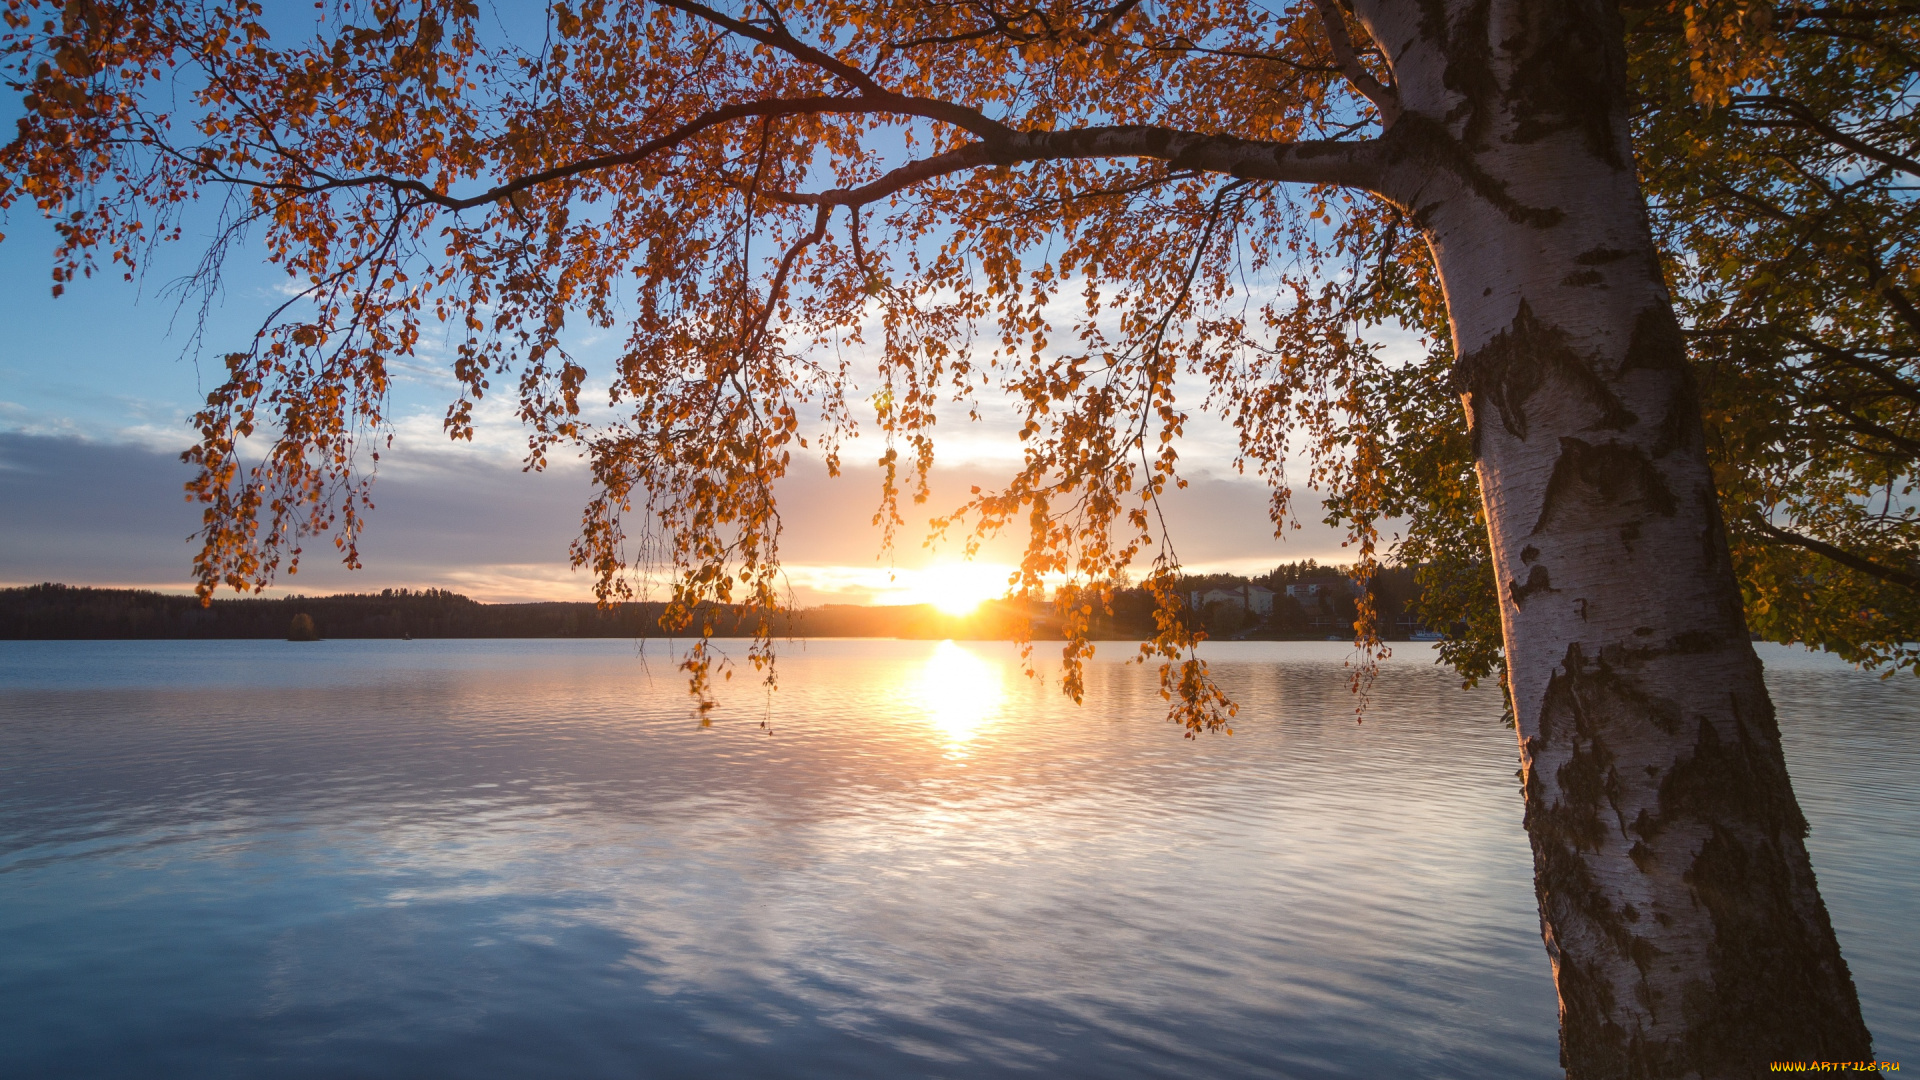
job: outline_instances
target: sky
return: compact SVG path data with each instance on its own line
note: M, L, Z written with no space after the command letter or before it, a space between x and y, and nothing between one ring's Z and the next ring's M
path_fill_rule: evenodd
M189 215L185 240L162 249L139 282L109 274L75 282L59 299L49 295L54 232L29 206L16 206L0 233L0 507L0 586L43 582L190 591L199 511L181 492L191 473L178 456L194 439L187 418L218 379L220 354L245 346L262 316L283 300L282 273L244 247L229 255L223 292L195 341L196 306L168 286L191 269L204 248L205 214ZM439 586L488 602L591 599L591 575L569 569L567 550L591 491L582 461L560 458L542 475L521 471L524 434L497 397L483 407L474 443L450 443L440 419L455 393L447 371L428 354L402 366L390 406L396 442L382 457L360 570L341 567L326 544L310 545L298 576L280 576L271 593L322 593ZM934 600L960 580L991 593L1017 560L1018 537L991 543L966 567L958 538L929 549L925 520L958 505L971 485L998 486L1013 474L1020 449L1010 412L985 399L986 420L942 419L932 502L903 511L909 522L892 553L870 522L879 498L878 441L857 439L843 450L850 467L831 480L820 462L801 460L781 489L784 567L795 603L908 603ZM1286 560L1344 561L1338 533L1321 525L1309 492L1297 501L1301 528L1278 540L1268 516L1266 485L1231 469L1232 433L1217 422L1197 418L1182 449L1189 487L1162 501L1182 563L1197 572L1261 573ZM613 345L588 333L571 344L591 370Z

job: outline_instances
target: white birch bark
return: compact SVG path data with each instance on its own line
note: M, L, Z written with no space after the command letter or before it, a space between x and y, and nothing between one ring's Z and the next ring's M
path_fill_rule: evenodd
M1681 339L1661 277L1626 135L1622 33L1613 5L1579 0L1363 3L1357 14L1391 59L1400 115L1388 131L1389 178L1381 187L1423 225L1444 282L1496 569L1543 930L1560 997L1563 1063L1570 1077L1751 1077L1773 1060L1865 1060L1870 1043L1803 845L1806 826L1789 787L1777 729L1728 559Z

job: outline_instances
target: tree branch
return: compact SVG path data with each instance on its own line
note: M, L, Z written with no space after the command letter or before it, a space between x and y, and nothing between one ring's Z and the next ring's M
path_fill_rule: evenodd
M1779 95L1734 96L1730 104L1736 109L1744 106L1772 110L1789 116L1799 125L1813 131L1829 141L1864 157L1912 175L1920 176L1920 161L1876 146L1835 127L1802 103Z
M1315 0L1317 10L1341 71L1352 85L1376 107L1380 114L1383 127L1389 127L1398 119L1402 111L1396 91L1375 78L1360 61L1347 29L1345 10L1338 0Z
M1003 139L970 143L940 155L906 164L863 186L817 193L763 192L765 198L797 205L861 206L923 181L978 167L1007 166L1031 162L1117 158L1140 158L1166 161L1177 168L1232 176L1244 180L1328 184L1372 188L1382 171L1378 141L1273 143L1189 132L1148 125L1121 125L1061 131L1013 132Z
M919 116L952 124L983 139L1012 130L977 110L951 102L913 97L889 89L864 70L794 37L781 26L769 29L733 17L691 0L655 0L661 5L709 22L730 32L786 53L800 61L830 74L859 90L866 97L889 106L884 110Z
M1164 160L1177 167L1253 180L1335 184L1373 189L1383 169L1377 143L1330 140L1289 143L1252 140L1145 125L1122 125L1061 131L1020 131L963 104L896 93L860 68L794 37L775 14L771 27L739 19L692 0L657 0L660 4L789 55L856 88L853 96L820 95L737 103L709 110L667 133L623 152L597 155L514 178L472 196L457 197L437 191L416 178L386 174L325 178L311 184L254 180L208 168L214 179L239 185L306 194L374 185L412 194L421 202L454 212L502 200L541 184L638 162L683 143L709 129L739 119L827 113L897 114L947 123L975 135L977 140L935 157L909 163L864 186L815 194L766 192L766 197L796 205L861 205L925 180L980 166L1006 166L1035 161L1128 157ZM1397 98L1359 65L1337 7L1332 9L1328 32L1356 84L1381 110L1385 122L1399 115ZM1126 13L1132 5L1123 0L1107 11L1111 21Z
M832 206L823 205L817 210L812 230L798 239L785 251L769 288L767 300L763 308L747 326L750 336L743 335L741 354L742 361L756 353L769 332L772 316L784 294L795 261L804 251L824 238Z
M1781 336L1804 347L1836 365L1847 367L1867 374L1883 385L1892 393L1920 406L1920 386L1902 377L1897 369L1887 364L1879 362L1856 350L1838 347L1801 333L1782 330Z
M1178 168L1228 175L1241 179L1350 186L1373 189L1381 176L1382 162L1378 141L1330 141L1270 142L1145 125L1121 125L1060 131L1020 131L996 125L1004 134L901 166L863 186L820 193L761 191L762 197L794 205L863 205L924 181L974 168L1047 161L1129 157L1162 160ZM413 194L422 203L456 211L502 200L540 184L637 162L732 119L830 112L891 112L895 109L866 98L815 97L737 104L708 112L668 134L621 153L594 156L519 177L469 197L450 197L410 177L374 174L303 184L249 180L216 172L216 179L241 185L306 194L359 187L380 186Z
M739 103L708 111L668 133L626 151L589 157L516 178L469 197L456 197L437 191L417 179L387 174L370 174L340 178L329 177L312 184L251 180L206 167L203 162L177 151L167 150L188 163L202 167L217 180L238 185L306 194L361 187L385 187L414 194L420 201L444 209L458 211L502 200L538 185L620 165L635 164L663 150L670 149L709 129L737 119L807 114L891 111L866 98L821 96Z
M1903 462L1910 462L1920 459L1920 441L1860 415L1837 400L1829 397L1814 396L1809 399L1841 419L1841 426L1858 434L1879 439L1893 447L1893 451L1861 449Z
M1756 518L1751 522L1776 543L1802 548L1861 573L1902 586L1916 592L1920 592L1920 575L1884 566L1835 546L1813 538L1781 529L1762 519Z

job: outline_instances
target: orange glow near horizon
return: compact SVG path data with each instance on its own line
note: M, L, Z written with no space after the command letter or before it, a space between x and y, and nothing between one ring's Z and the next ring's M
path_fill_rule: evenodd
M1008 590L1007 580L1012 569L1004 566L966 562L935 564L917 572L918 579L911 591L913 602L930 604L943 613L954 616L970 615L986 602L1004 596Z

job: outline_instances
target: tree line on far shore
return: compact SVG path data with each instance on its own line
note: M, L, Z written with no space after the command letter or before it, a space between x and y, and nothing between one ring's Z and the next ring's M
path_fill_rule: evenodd
M665 605L644 600L602 610L591 602L483 603L447 589L386 589L377 593L218 599L203 607L195 597L148 591L48 584L0 589L0 639L272 639L313 635L322 638L641 638L668 637L658 624ZM1060 636L1051 603L1010 600L989 602L970 615L950 615L928 605L873 606L832 604L783 613L777 632L792 637L1008 638L1025 625L1036 639ZM1355 608L1353 588L1334 588L1306 601L1285 595L1287 583L1350 583L1343 568L1306 562L1283 565L1266 575L1196 574L1184 582L1191 593L1258 585L1276 593L1270 617L1219 603L1197 605L1194 612L1215 637L1278 639L1350 634ZM1411 569L1382 571L1369 583L1389 638L1404 638L1417 627L1417 594ZM1153 598L1144 588L1122 587L1113 592L1110 611L1095 615L1095 638L1140 640L1153 634ZM715 610L717 636L750 635L752 625Z

